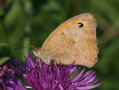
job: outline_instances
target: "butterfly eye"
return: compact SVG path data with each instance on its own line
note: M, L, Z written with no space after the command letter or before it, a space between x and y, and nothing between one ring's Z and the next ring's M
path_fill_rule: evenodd
M79 23L79 27L83 27L84 26L83 23L79 22L78 25Z

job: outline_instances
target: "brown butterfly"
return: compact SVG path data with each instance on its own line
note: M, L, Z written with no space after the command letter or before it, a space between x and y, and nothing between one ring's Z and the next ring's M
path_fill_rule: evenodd
M97 47L96 31L96 27L97 25L96 20L93 16L93 15L89 13L85 13L76 16L70 19L69 19L63 23L58 27L54 30L54 31L47 39L42 46L42 47L34 51L34 53L35 55L40 57L44 62L49 63L51 59L52 60L56 60L57 63L60 63L68 65L72 63L74 60L76 65L81 65L89 67L95 66L94 65L97 61L98 48Z

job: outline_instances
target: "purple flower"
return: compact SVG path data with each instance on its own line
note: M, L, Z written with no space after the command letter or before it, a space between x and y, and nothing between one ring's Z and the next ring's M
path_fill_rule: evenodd
M5 65L0 66L0 90L26 90L26 87L18 80L14 77L14 72L12 70L8 69L8 68L7 64L3 64ZM11 71L12 75L7 72L10 71Z
M61 64L57 65L56 66L52 60L49 65L43 62L39 59L37 58L36 64L35 61L29 53L28 58L26 58L26 63L22 63L22 62L15 61L17 67L18 66L20 67L18 68L14 67L16 66L11 66L16 72L18 74L23 76L27 82L29 86L30 87L34 90L85 90L92 89L100 86L101 84L102 83L97 83L98 79L96 80L95 81L96 77L95 72L92 70L90 70L86 72L83 71L85 71L85 67L82 71L81 69L82 68L75 65L74 66L74 62L69 66L68 67L64 65ZM74 77L75 72L78 75ZM80 74L79 72L80 70Z

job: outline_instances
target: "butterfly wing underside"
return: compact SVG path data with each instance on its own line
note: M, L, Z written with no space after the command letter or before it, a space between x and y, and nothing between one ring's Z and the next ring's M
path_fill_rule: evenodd
M41 57L47 64L48 62L49 64L50 60L54 60L58 63L62 63L68 65L72 63L74 60L76 65L81 65L89 67L95 66L94 65L97 61L98 48L97 47L96 30L96 21L92 15L87 13L86 13L74 17L68 20L59 26L48 38L44 43L42 47L35 52L39 55L37 56ZM81 27L80 28L79 23L83 23L83 27Z

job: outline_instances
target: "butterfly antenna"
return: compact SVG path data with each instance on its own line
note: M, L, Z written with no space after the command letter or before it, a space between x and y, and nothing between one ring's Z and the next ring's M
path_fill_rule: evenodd
M23 47L19 47L14 49L15 51L23 48L28 48L29 47L34 49L32 50L36 50L36 48L32 45L26 45Z

